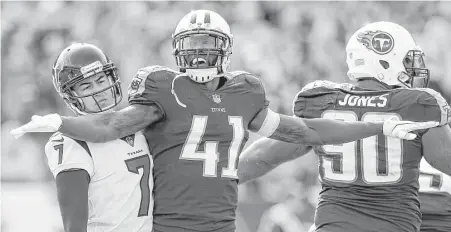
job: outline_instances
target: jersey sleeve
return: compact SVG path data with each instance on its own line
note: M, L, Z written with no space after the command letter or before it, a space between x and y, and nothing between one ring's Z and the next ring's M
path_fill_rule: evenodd
M422 159L420 163L420 170L419 183L420 187L419 191L422 192L428 192L443 191L451 193L451 177L445 174L434 168L423 158Z
M451 123L451 109L449 105L446 101L441 94L429 88L421 88L416 90L420 92L417 102L424 107L424 120L429 120L438 121L441 126Z
M47 158L49 167L55 178L60 172L71 169L81 169L86 170L91 178L94 172L94 167L92 158L88 147L85 142L74 140L70 138L57 133L51 137L45 146L45 151Z
M258 78L248 73L243 72L239 74L245 76L245 82L246 80L248 90L245 90L246 92L250 90L251 98L253 102L252 107L253 105L252 109L254 112L254 116L255 116L260 112L263 110L267 109L269 105L269 101L267 100L266 93L264 86L261 80Z
M449 105L446 101L441 94L432 89L427 88L423 88L419 90L425 93L418 101L421 104L427 109L426 111L427 113L429 108L432 112L429 112L435 116L435 117L430 120L435 120L439 122L441 126L448 124L451 122L451 109Z
M304 97L303 96L303 90L300 90L295 96L293 100L292 106L292 110L293 116L302 117L303 115L303 113L306 107L306 102Z
M135 104L140 104L145 105L156 104L164 111L163 102L170 97L171 93L171 74L174 75L173 70L162 66L151 66L139 69L133 78L128 90L128 100L130 105Z

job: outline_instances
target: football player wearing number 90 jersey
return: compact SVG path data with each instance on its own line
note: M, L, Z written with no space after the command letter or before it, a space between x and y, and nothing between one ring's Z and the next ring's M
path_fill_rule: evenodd
M92 143L79 140L57 133L51 137L45 147L45 151L50 169L56 179L59 203L65 231L70 232L86 231L91 232L152 232L152 223L153 201L152 197L153 181L152 174L153 162L150 156L146 140L143 133L139 132L122 138L104 143ZM112 110L120 101L122 96L118 74L115 66L99 48L90 44L78 43L71 45L63 50L56 60L53 69L53 79L55 88L70 108L78 115L104 113Z
M399 120L422 121L436 120L440 122L441 127L418 131L416 140L401 140L385 136L381 134L348 143L313 147L319 158L319 178L322 185L315 217L315 232L411 232L420 230L421 218L418 190L419 164L423 156L436 168L449 174L451 173L451 134L448 126L442 126L449 123L451 119L450 107L440 94L428 88L413 88L427 86L429 79L429 70L425 68L422 52L408 31L399 25L388 22L376 22L359 29L350 39L346 48L349 78L358 82L354 84L339 84L326 81L317 81L306 85L294 99L293 110L295 116L305 118L326 118L347 121L358 121L377 122L394 116ZM305 146L298 146L262 139L243 152L239 165L241 180L249 180L264 174L279 164L307 153L311 147ZM271 152L277 152L278 156L274 157Z
M327 119L302 119L278 114L268 109L268 103L261 81L256 77L246 72L238 71L228 72L233 40L229 25L221 16L214 12L206 10L198 10L189 13L182 18L176 28L173 38L173 45L178 71L159 66L151 66L140 69L134 77L129 90L129 106L116 112L78 117L61 117L55 114L42 117L37 117L28 124L13 132L30 131L40 132L57 130L74 138L95 142L102 142L123 137L143 129L155 161L154 178L155 184L154 232L189 231L203 231L230 232L235 231L235 212L237 204L237 167L238 157L248 138L249 131L254 131L263 136L292 143L302 143L312 145L321 145L348 142L374 135L383 131L386 135L409 139L414 139L415 135L409 132L416 129L437 126L436 122L415 123L406 121L366 122L343 122Z
M435 169L424 159L422 159L420 165L420 174L419 183L420 187L419 192L420 205L422 216L421 232L447 232L451 231L451 177Z

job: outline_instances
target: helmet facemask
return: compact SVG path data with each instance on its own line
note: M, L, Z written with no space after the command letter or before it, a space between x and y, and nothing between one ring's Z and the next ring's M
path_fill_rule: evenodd
M120 82L118 76L117 69L112 62L102 66L99 62L99 65L95 70L89 70L86 72L82 72L80 68L76 67L65 66L57 75L62 76L68 76L69 80L61 84L58 91L71 110L73 110L76 114L81 115L109 112L122 101L122 91L120 87ZM109 84L108 86L92 93L84 95L77 95L74 88L77 84L84 80L102 72L104 73ZM95 96L107 91L111 91L111 95L113 98L113 103L105 106L103 106L97 101ZM89 111L86 107L84 100L91 97L98 109L94 111Z
M429 83L430 75L429 69L425 67L424 57L424 53L420 50L410 50L406 55L403 60L403 64L405 68L405 72L401 72L398 76L398 81L405 86L409 88L423 88L427 87Z
M173 41L174 55L176 60L176 64L181 72L188 74L192 80L201 83L208 82L219 76L221 76L226 72L229 67L229 57L231 53L232 41L230 37L224 33L216 30L197 28L199 29L188 30L175 35Z

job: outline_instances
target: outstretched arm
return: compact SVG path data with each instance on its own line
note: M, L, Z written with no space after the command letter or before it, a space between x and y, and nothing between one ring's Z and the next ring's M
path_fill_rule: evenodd
M267 138L262 138L254 142L241 153L238 166L238 176L241 184L251 180L255 179L264 175L283 163L297 158L306 154L311 150L310 146L300 144L288 143Z
M292 117L276 113L268 109L264 109L256 115L249 125L250 130L258 133L263 136L282 141L292 143L300 143L308 145L318 145L346 143L382 133L388 136L411 140L417 136L410 132L414 130L426 129L437 126L439 122L417 122L389 120L384 122L346 122L337 120L323 119L303 119L296 117Z
M72 138L92 142L105 142L120 138L137 132L143 129L147 126L160 120L163 118L163 112L155 105L145 105L133 104L119 111L101 114L96 114L74 117L62 117L62 125L59 131Z
M22 126L11 131L11 134L18 138L26 133L33 132L54 132L58 131L69 137L79 140L98 143L109 141L127 136L135 133L164 118L164 113L159 107L154 104L145 105L139 104L133 104L119 111L107 113L86 115L75 117L62 117L57 114L53 114L42 116L33 116L30 122Z
M427 162L432 166L438 170L446 174L451 176L451 131L450 126L447 125L443 126L429 129L422 137L423 155Z
M276 139L289 142L296 142L295 137L304 138L301 142L310 145L338 144L350 142L378 134L383 132L383 123L346 122L342 121L325 119L304 119L282 115L281 116L281 120L278 129L272 134L270 138Z
M303 119L296 117L291 117L286 115L278 114L267 109L267 113L262 111L255 117L249 126L251 130L269 138L290 143L300 143L308 145L340 144L350 142L381 133L383 132L383 123L352 122L348 122L326 119Z

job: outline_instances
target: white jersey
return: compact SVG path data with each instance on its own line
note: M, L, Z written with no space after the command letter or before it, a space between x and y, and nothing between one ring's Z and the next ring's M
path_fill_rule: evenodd
M419 192L446 192L451 194L451 177L445 174L434 168L422 157L420 164L420 170L419 183L420 187Z
M90 177L88 193L89 207L88 232L152 232L153 218L153 199L152 195L153 185L152 171L153 167L153 161L150 155L146 140L142 133L139 132L124 138L104 143L91 143L77 140L64 136L59 133L54 134L46 145L45 150L49 166L55 178L60 172L71 169L81 169L86 170Z
M451 231L451 177L435 169L423 158L420 164L420 171L419 182L420 186L419 197L421 207L420 207L422 215L422 231Z

